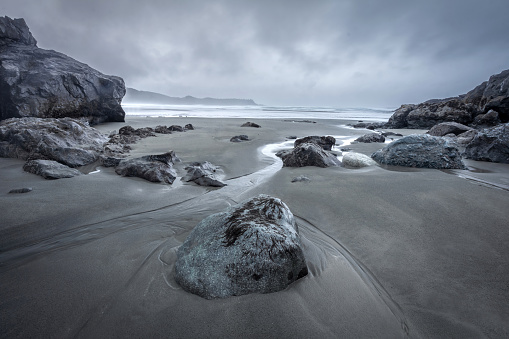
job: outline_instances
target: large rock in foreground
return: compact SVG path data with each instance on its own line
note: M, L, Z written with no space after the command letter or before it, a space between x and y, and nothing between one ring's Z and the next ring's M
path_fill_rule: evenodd
M24 118L17 119L13 118L0 122L0 157L18 158L26 160L31 159L44 159L57 161L70 167L80 167L95 162L108 138L96 129L89 126L88 122L69 118L56 119Z
M119 77L105 75L94 69L63 54L50 50L41 49L36 46L36 42L23 19L17 19L13 20L8 17L0 17L0 120L15 117L24 117L59 118L63 117L86 118L92 123L124 121L125 113L120 104L125 92L124 80Z
M467 158L475 160L496 162L503 163L509 163L509 125L508 123L496 127L485 129L478 133L476 135L473 139L466 147L464 155Z
M373 153L371 157L378 163L388 165L412 167L440 169L465 169L466 167L462 162L460 153L456 145L447 138L436 137L425 134L422 135L414 134L399 139L392 142L384 148Z
M341 166L341 161L333 154L323 150L321 147L314 143L302 143L291 150L278 152L276 155L282 159L284 167L296 167L315 166L324 168L326 167Z
M130 177L138 177L153 182L162 182L172 184L176 178L176 173L172 166L177 161L179 161L174 151L170 151L166 153L158 155L150 155L132 159L121 160L114 170L118 175Z
M293 215L287 206L279 199L265 195L261 195L229 208L223 212L212 215L201 221L192 231L178 251L175 269L175 279L184 290L208 299L235 296L253 293L268 293L280 291L296 280L306 275L308 271L301 246L301 242Z

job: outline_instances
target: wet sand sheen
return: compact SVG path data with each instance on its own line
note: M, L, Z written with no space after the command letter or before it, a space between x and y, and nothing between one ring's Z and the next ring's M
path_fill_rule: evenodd
M184 162L208 160L224 169L228 186L221 189L208 189L186 184L172 188L135 179L118 177L108 168L87 176L50 182L20 171L21 161L0 158L0 170L7 179L0 184L2 191L31 184L35 191L21 196L1 195L6 223L1 228L0 274L3 288L0 294L2 318L6 320L1 336L29 336L40 333L61 337L261 337L393 337L483 333L481 326L470 320L479 317L495 334L508 329L502 325L507 308L500 299L481 300L481 296L466 301L456 300L450 305L437 304L435 300L452 300L461 291L473 292L483 277L475 275L488 260L501 278L508 278L500 267L507 252L500 239L508 239L504 224L507 219L507 192L474 185L460 178L438 171L391 172L378 167L359 170L306 168L296 169L282 168L279 161L261 152L267 144L283 142L286 135L360 135L367 131L340 128L337 121L323 121L313 124L260 120L261 129L240 128L243 119L185 119L197 127L196 131L146 139L134 147L132 156L175 150ZM176 249L195 225L203 218L257 193L267 193L283 199L297 217L311 273L282 292L263 295L258 294L211 301L186 293L177 286L172 277ZM486 234L477 248L468 250L478 258L469 270L470 280L457 281L454 275L461 272L461 267L447 271L450 263L441 255L445 252L454 259L473 243L470 233L476 235L476 222L489 214L489 234L498 233L499 240ZM135 127L184 124L183 119L136 119L127 122ZM478 196L491 203L484 212L465 221L458 216L473 206ZM240 144L229 143L229 137L240 134L249 134L253 141ZM443 228L431 227L441 240L433 245L427 229L432 221ZM383 145L351 145L366 154ZM290 183L291 177L305 175L313 179L308 183ZM507 296L502 287L493 286L487 294ZM122 123L100 126L104 131L120 128ZM436 201L449 207L437 212ZM445 284L443 288L433 289L430 282ZM435 207L435 216L429 216L425 210ZM455 232L467 232L458 240ZM32 214L20 213L30 207ZM466 321L460 318L468 309ZM452 250L446 246L456 242ZM470 310L475 304L479 311Z

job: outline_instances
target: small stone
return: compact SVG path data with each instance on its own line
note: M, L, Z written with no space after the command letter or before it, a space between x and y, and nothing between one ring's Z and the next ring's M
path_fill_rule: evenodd
M18 189L13 189L8 192L10 193L27 193L32 191L34 189L30 188L22 188Z

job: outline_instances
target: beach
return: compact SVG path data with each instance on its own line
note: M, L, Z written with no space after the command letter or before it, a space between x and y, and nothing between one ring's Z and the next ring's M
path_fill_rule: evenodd
M343 147L368 155L384 146L380 143L350 144L353 139L371 131L347 127L352 121L336 119L313 119L315 123L278 119L263 119L127 116L125 123L105 123L95 127L107 134L128 124L133 128L193 124L194 130L145 138L133 145L129 157L158 154L173 150L182 161L175 166L180 178L189 163L208 161L222 169L225 188L213 188L182 182L179 178L171 185L118 176L113 169L94 165L84 170L89 174L67 179L49 180L22 171L23 160L0 158L0 198L2 222L0 228L0 337L111 337L230 338L291 337L303 338L490 337L509 337L509 246L509 165L465 160L469 170L443 170L372 166L360 169L339 167L321 168L316 167L286 168L273 153L293 143L288 136L331 135L337 139L336 153ZM183 291L172 278L177 249L189 233L204 218L261 193L282 199L296 216L310 273L281 292L238 296L225 299L207 300ZM9 190L30 186L34 191L24 194L9 194ZM229 138L242 134L249 135L249 141L234 143ZM407 135L426 131L402 129L393 131ZM262 128L239 127L247 121L258 123ZM291 182L298 176L309 177L308 182Z

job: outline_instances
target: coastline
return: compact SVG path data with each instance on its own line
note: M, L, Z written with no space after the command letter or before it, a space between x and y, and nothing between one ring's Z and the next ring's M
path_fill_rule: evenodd
M0 235L1 311L5 323L1 336L30 336L38 333L62 337L77 336L159 336L258 337L264 335L308 337L366 336L383 333L388 337L401 336L419 337L478 336L489 333L494 337L507 335L509 317L506 260L509 256L507 227L509 194L502 186L509 184L509 165L466 161L467 165L478 170L462 172L501 187L489 187L444 171L427 169L370 167L361 169L331 168L282 168L276 159L260 153L265 145L281 143L287 136L328 135L352 138L370 131L343 127L352 120L313 119L316 123L290 122L277 119L257 119L176 117L153 118L127 116L127 123L107 123L95 127L106 133L126 125L134 127L193 124L196 130L147 138L134 145L129 157L175 151L184 164L196 161L208 161L224 169L227 187L215 189L180 183L171 186L117 176L111 168L99 168L99 172L74 178L49 181L22 171L22 160L0 158L0 195L3 219ZM195 225L206 216L260 193L270 194L282 199L297 217L307 244L312 274L278 293L208 301L184 292L171 280L176 249ZM369 155L384 144L349 144L353 151ZM338 249L343 248L365 269L363 277ZM6 193L12 188L33 187L33 193L15 195ZM229 138L246 133L252 141L231 144ZM290 179L301 175L309 177L311 182L292 183ZM260 124L262 128L241 128L247 120ZM416 130L396 130L405 135L420 132Z

